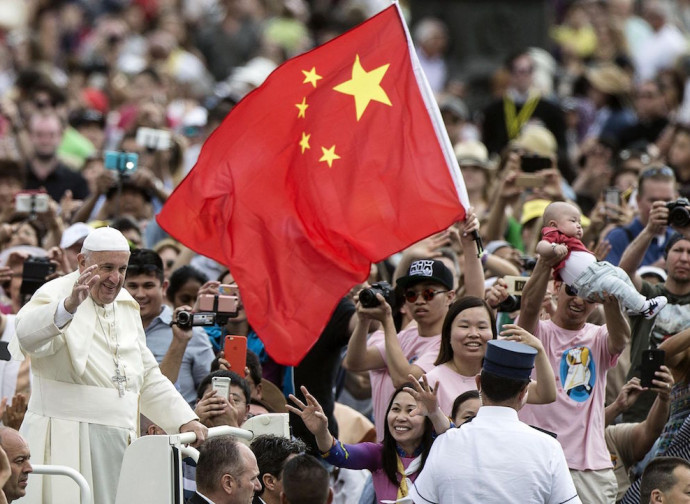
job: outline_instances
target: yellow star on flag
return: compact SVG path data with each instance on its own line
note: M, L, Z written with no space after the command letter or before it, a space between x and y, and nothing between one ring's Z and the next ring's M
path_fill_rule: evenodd
M305 118L306 116L305 117L306 110L309 106L306 102L306 97L303 97L303 99L301 103L295 105L298 109L299 110L298 114L298 118Z
M306 149L310 149L309 141L311 134L307 134L304 132L302 132L302 137L299 143L299 147L300 146L302 150L301 151L303 155Z
M318 84L316 84L318 80L322 79L322 76L318 75L316 72L315 67L312 67L312 69L308 71L304 70L302 70L302 72L305 76L303 83L310 83L312 84L315 89L317 85Z
M372 100L391 106L392 105L385 91L380 85L380 83L388 68L389 64L384 65L368 72L364 70L359 59L359 55L357 55L352 68L352 77L349 81L344 82L333 88L335 91L354 96L355 100L357 121L360 119L369 104Z
M334 160L340 159L340 156L335 153L335 144L331 148L327 149L323 146L321 147L323 154L319 161L320 162L324 161L328 163L330 169Z

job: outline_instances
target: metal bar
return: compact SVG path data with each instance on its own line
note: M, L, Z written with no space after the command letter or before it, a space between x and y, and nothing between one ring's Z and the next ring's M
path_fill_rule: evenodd
M52 475L67 476L73 479L77 483L80 488L81 494L81 504L93 504L93 500L91 490L86 480L81 473L70 467L55 465L40 465L32 464L33 470L33 474L38 475Z

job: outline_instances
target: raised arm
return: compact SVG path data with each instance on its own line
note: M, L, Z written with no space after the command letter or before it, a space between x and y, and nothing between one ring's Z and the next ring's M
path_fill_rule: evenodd
M351 371L367 371L375 369L380 369L385 367L385 362L378 349L373 346L367 346L367 339L373 319L364 312L359 303L357 303L356 321L355 326L348 344L347 351L342 363L344 368ZM389 305L383 301L386 306Z
M638 291L642 288L642 279L636 274L636 270L640 267L650 243L655 236L665 233L667 224L668 214L668 210L663 201L655 201L652 206L647 224L640 233L626 248L621 257L619 265L629 276Z
M683 368L682 364L688 361L690 354L690 327L669 338L659 345L659 349L660 349L665 351L665 362L667 366L673 370L682 370Z
M484 273L481 258L477 255L476 244L472 235L473 231L479 232L479 222L473 208L469 207L465 221L460 224L459 237L464 252L465 262L464 274L465 294L473 296L483 298L484 294Z
M437 394L440 382L436 383L433 389L429 386L426 375L424 373L421 378L421 383L412 375L408 375L409 382L413 384L413 388L407 387L404 390L412 395L417 403L417 407L410 416L421 415L429 417L436 433L441 434L450 428L451 424L449 418L443 413L438 404L437 398Z
M654 386L649 389L656 392L657 396L645 420L636 426L632 437L633 443L633 453L635 461L642 460L652 447L657 439L661 434L669 417L670 407L670 394L674 381L668 366L661 366L661 370L656 372L656 376L652 381Z
M524 329L514 324L505 324L501 332L501 336L508 340L519 342L531 346L537 350L537 355L534 368L536 372L536 380L529 383L527 402L531 404L546 404L554 402L557 396L557 391L554 371L546 354L543 346L540 340Z
M522 301L518 325L530 333L534 333L538 323L542 304L551 274L552 266L557 259L547 259L541 256L538 259L534 269L522 292Z
M627 320L621 310L618 299L611 295L608 295L603 298L603 303L605 319L608 331L608 335L607 340L608 350L611 355L618 355L623 351L630 340L631 331Z

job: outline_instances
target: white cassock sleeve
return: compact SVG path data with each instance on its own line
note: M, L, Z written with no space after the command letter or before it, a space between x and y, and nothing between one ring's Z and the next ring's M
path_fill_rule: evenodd
M163 429L168 434L173 434L179 432L179 428L190 421L199 419L195 413L167 377L162 374L158 364L150 350L146 346L144 333L141 329L138 340L140 345L144 369L143 384L140 392L141 402L141 412L152 421Z

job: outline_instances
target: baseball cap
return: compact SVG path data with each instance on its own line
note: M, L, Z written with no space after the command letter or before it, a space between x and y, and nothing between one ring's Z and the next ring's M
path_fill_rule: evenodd
M421 282L430 281L439 283L450 290L453 290L453 276L450 270L446 267L442 261L430 259L424 259L412 262L408 271L408 275L401 277L397 280L397 285L405 288Z
M85 239L93 229L93 228L82 222L78 222L68 227L63 233L59 244L60 248L65 249L70 247L81 240Z

